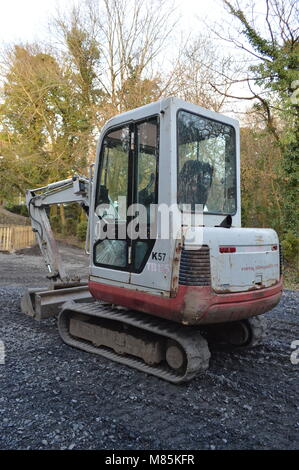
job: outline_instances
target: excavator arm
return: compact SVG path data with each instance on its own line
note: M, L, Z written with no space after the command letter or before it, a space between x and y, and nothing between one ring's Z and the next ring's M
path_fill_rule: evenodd
M86 177L76 176L75 177L50 184L44 187L27 190L26 195L26 201L33 230L36 234L37 240L48 271L48 277L51 281L61 283L65 285L79 283L80 281L79 277L70 277L66 272L52 231L47 212L49 206L56 204L62 204L76 202L80 204L88 214L89 205L90 183Z
M77 301L85 301L91 299L87 284L81 281L79 276L71 276L66 271L54 237L48 216L49 206L56 204L63 204L76 202L80 204L88 215L91 192L92 179L80 176L75 176L72 178L59 181L43 187L27 190L26 195L26 202L32 226L32 230L35 232L38 243L47 268L48 273L47 277L51 282L50 286L36 289L29 289L24 295L21 302L21 308L23 312L38 319L40 319L57 314L59 307L65 302L71 299ZM89 237L89 222L88 225L86 243L86 250Z

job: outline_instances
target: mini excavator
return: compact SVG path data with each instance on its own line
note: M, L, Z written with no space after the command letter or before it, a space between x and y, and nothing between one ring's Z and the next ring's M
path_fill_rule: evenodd
M265 332L264 313L271 310L279 301L282 293L281 252L277 234L273 229L241 228L239 125L235 119L171 97L116 116L104 125L98 141L95 164L91 167L89 177L78 176L27 191L26 201L32 223L47 269L51 287L29 290L22 299L22 311L38 319L58 314L58 329L63 341L73 347L111 359L174 383L188 381L208 368L210 356L209 338L216 338L228 345L239 348L253 346L260 342ZM49 223L48 210L52 204L65 204L70 202L80 203L88 216L86 251L89 256L89 272L88 283L66 273Z

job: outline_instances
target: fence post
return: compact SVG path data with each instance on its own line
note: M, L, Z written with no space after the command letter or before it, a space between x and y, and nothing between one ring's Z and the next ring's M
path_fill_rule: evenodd
M15 241L16 240L15 233L15 227L13 226L11 227L10 228L10 250L8 251L12 252L14 251Z
M12 243L12 229L13 228L9 227L8 234L8 244L7 248L9 252L11 251Z

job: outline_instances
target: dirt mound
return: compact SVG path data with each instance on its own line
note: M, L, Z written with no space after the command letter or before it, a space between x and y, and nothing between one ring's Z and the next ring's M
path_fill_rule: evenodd
M0 224L3 225L30 225L30 221L28 217L25 217L21 215L13 213L9 211L2 207L0 207Z

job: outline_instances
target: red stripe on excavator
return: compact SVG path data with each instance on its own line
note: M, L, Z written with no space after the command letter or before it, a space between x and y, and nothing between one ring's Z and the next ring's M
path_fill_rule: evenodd
M279 302L282 292L282 278L276 285L271 287L239 293L216 294L209 286L200 287L194 286L179 286L177 294L175 298L166 297L150 294L143 291L139 291L122 287L113 286L99 282L89 281L89 289L94 298L139 311L157 316L166 318L173 321L186 324L215 323L238 320L261 314L271 309Z

